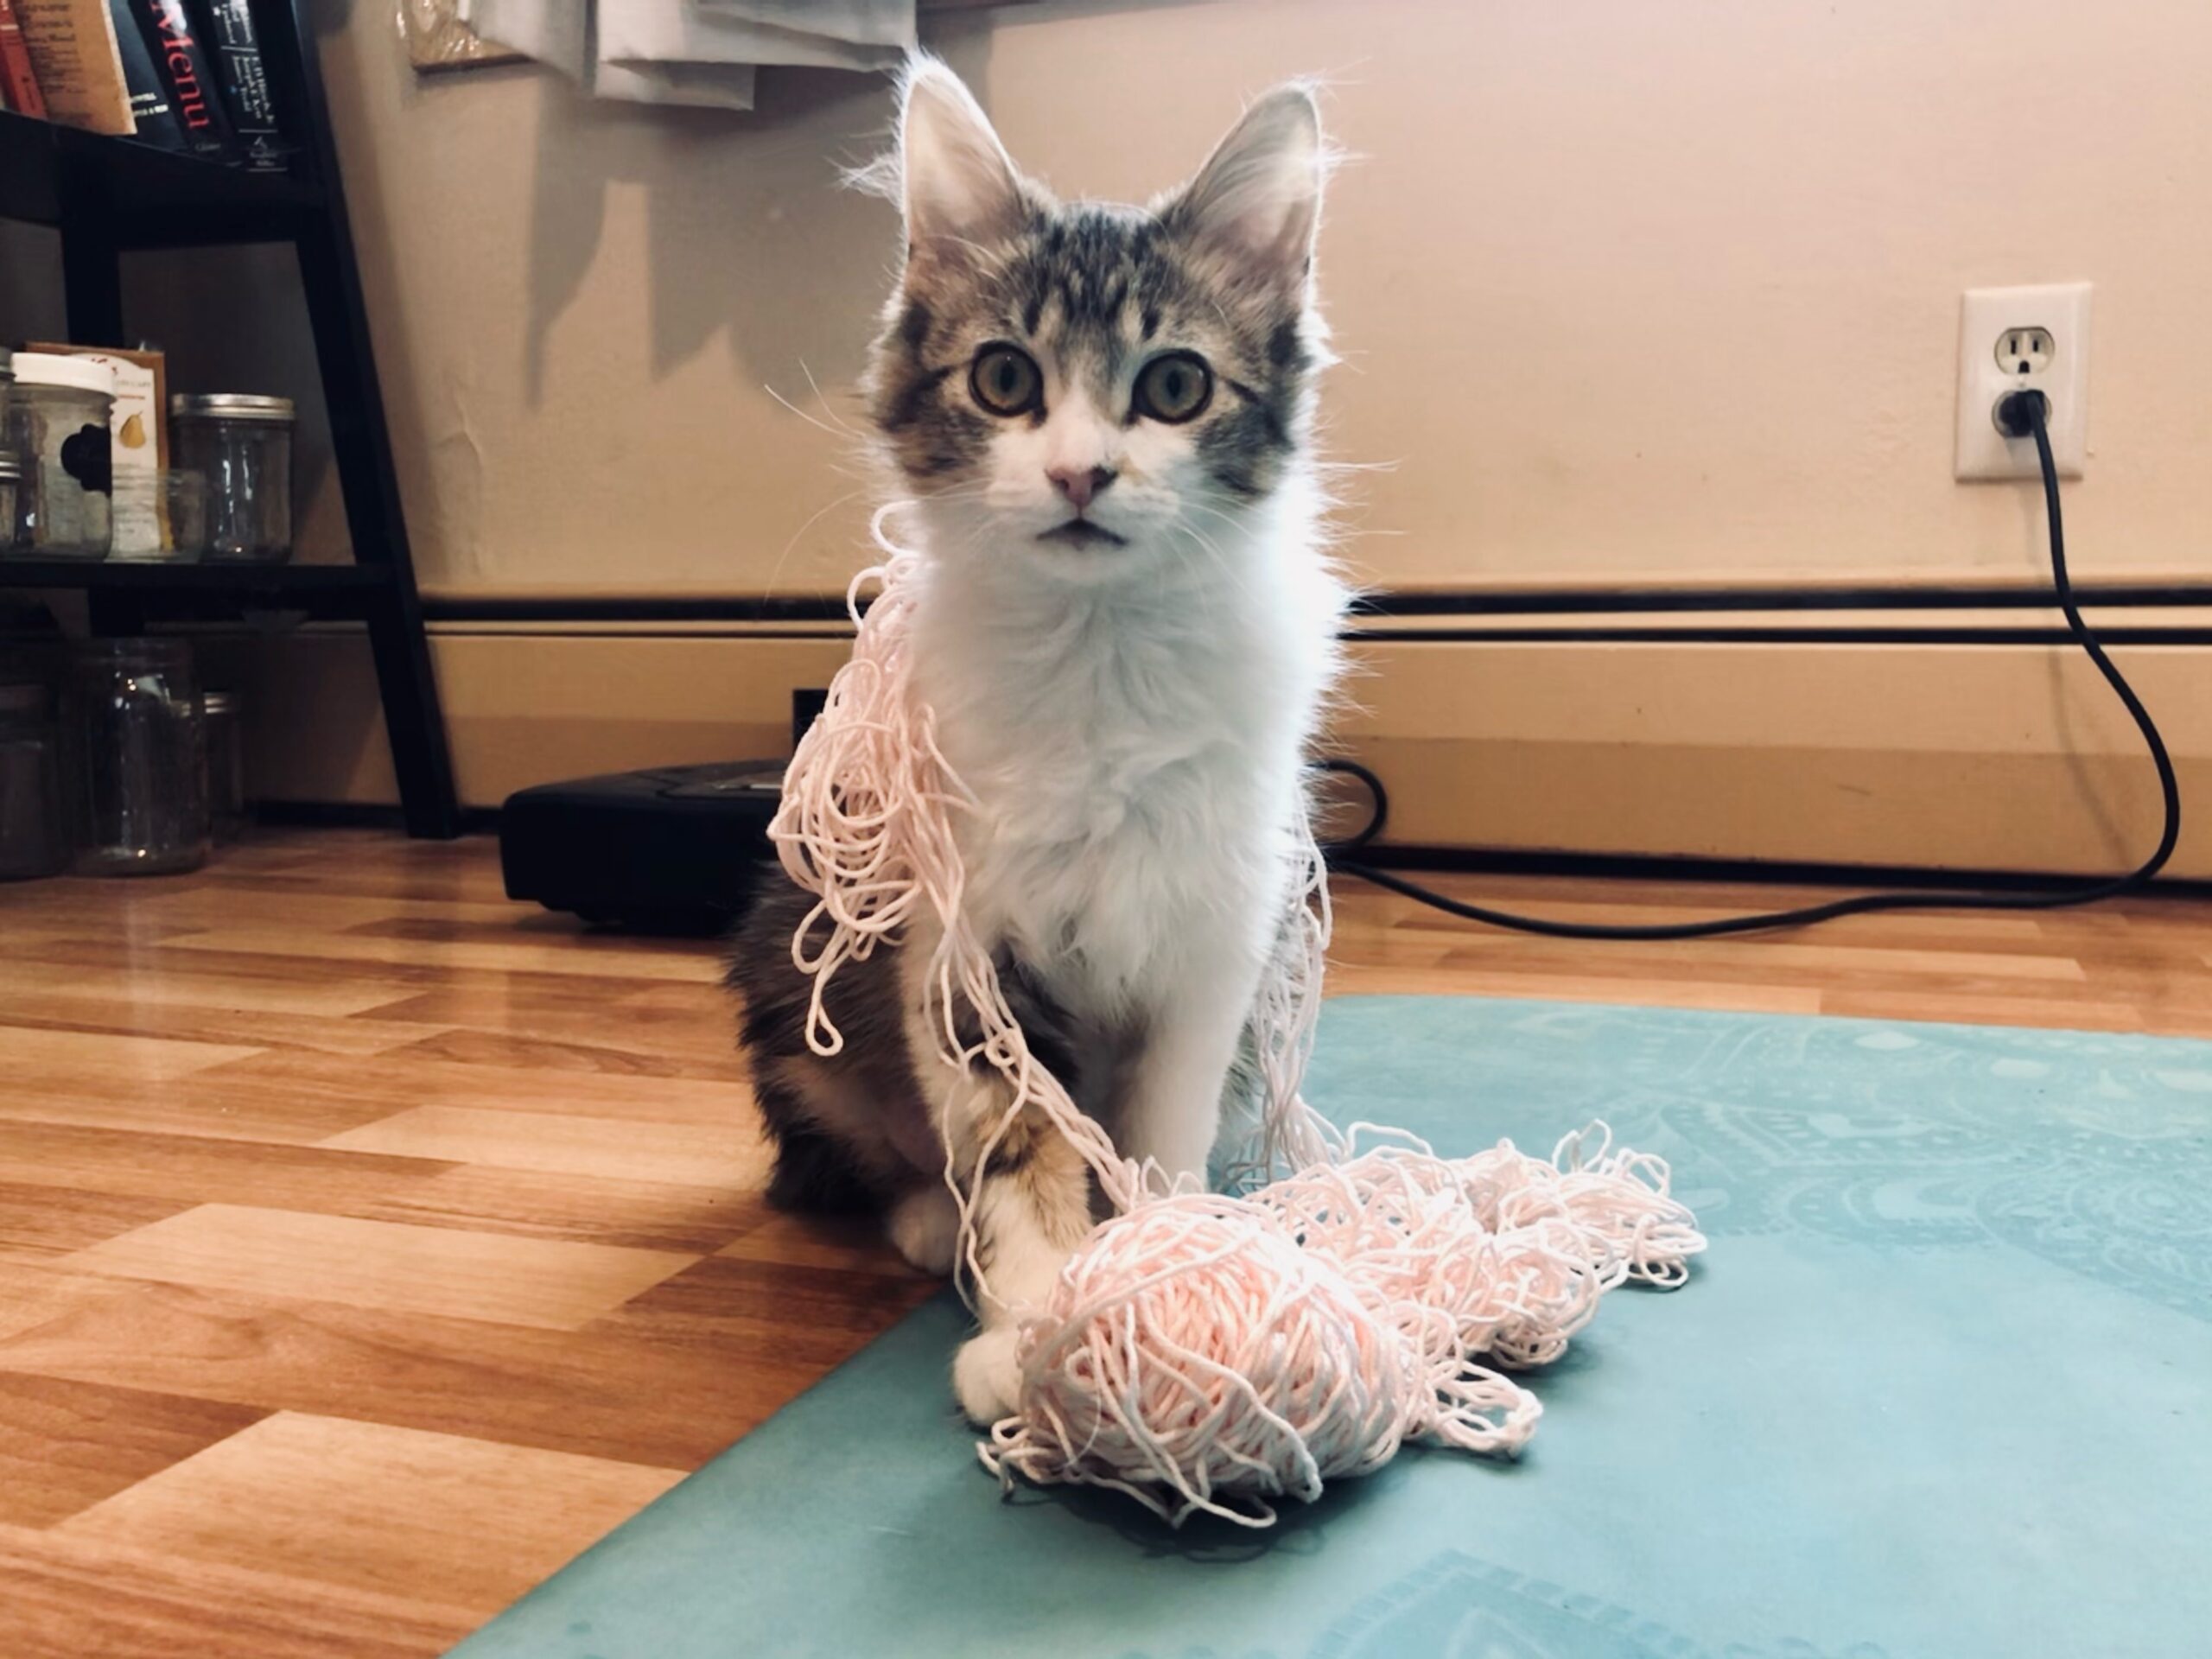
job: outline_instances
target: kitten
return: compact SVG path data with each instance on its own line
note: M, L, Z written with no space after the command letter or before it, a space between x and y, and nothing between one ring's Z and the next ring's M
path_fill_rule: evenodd
M1192 181L1145 208L1059 201L1018 171L966 87L940 63L921 60L904 82L898 151L884 168L905 209L906 260L868 378L873 423L918 505L896 522L925 556L911 637L918 690L936 709L943 752L983 808L963 830L968 905L1033 1052L1128 1155L1203 1175L1258 982L1284 911L1307 746L1335 676L1343 594L1319 549L1320 498L1309 454L1313 378L1326 359L1310 275L1325 162L1317 108L1303 88L1278 89L1250 107ZM944 1136L964 1179L975 1128L1001 1116L1006 1096L995 1074L952 1075L924 1014L920 969L935 938L912 937L841 971L829 1000L846 1046L834 1061L814 1057L803 1038L809 982L792 965L791 937L811 899L778 878L740 928L732 967L759 1103L779 1151L770 1196L791 1207L882 1211L896 1247L926 1270L950 1268L957 1231ZM1094 1223L1090 1172L1049 1124L1018 1126L983 1173L974 1211L986 1281L982 1329L956 1357L955 1393L979 1423L1005 1415L1015 1398L1014 1326Z

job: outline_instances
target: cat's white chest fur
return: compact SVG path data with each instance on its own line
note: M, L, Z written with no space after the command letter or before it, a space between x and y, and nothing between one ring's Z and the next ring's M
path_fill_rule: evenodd
M1254 960L1268 948L1287 872L1303 754L1332 667L1338 592L1292 521L1274 517L1264 529L1290 544L1254 538L1171 582L1039 584L1033 572L937 572L918 605L914 643L918 684L937 710L942 748L979 805L962 828L969 916L991 939L1003 939L1059 990L1107 1009L1140 1013L1179 982L1198 951Z

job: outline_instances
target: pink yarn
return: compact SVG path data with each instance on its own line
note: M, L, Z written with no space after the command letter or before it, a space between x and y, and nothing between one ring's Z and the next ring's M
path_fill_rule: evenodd
M1706 1247L1688 1211L1669 1196L1667 1167L1657 1159L1610 1149L1603 1125L1586 1158L1583 1135L1569 1136L1548 1162L1504 1143L1467 1159L1441 1160L1421 1146L1386 1146L1270 1184L1244 1198L1185 1195L1152 1201L1101 1225L1065 1269L1045 1311L1025 1325L1019 1351L1024 1388L1019 1414L994 1426L982 1460L1004 1480L1088 1484L1125 1492L1177 1526L1199 1510L1251 1527L1273 1524L1275 1497L1315 1498L1327 1478L1370 1473L1410 1440L1510 1455L1533 1435L1541 1408L1535 1395L1482 1359L1516 1367L1551 1362L1592 1316L1603 1292L1631 1278L1671 1287L1687 1278L1687 1257Z
M992 1151L1025 1111L1046 1116L1088 1161L1116 1211L1068 1262L1046 1308L1027 1319L1019 1344L1023 1398L977 1452L1001 1480L1090 1484L1126 1492L1177 1525L1200 1510L1252 1527L1272 1524L1274 1497L1314 1498L1325 1479L1371 1472L1408 1439L1510 1454L1534 1433L1540 1404L1499 1370L1554 1360L1610 1289L1630 1279L1672 1287L1705 1243L1657 1158L1611 1148L1603 1125L1565 1139L1548 1162L1500 1145L1468 1159L1441 1160L1417 1142L1358 1149L1299 1096L1316 1027L1329 923L1325 870L1307 825L1300 823L1300 861L1252 1025L1265 1098L1251 1153L1231 1173L1242 1198L1183 1191L1122 1156L1033 1056L1001 993L991 957L964 918L957 817L974 803L937 747L933 712L912 692L905 648L918 561L885 537L886 507L873 527L887 560L854 581L855 651L792 760L772 832L787 872L819 900L793 938L793 963L815 978L808 1042L825 1057L842 1048L823 995L834 973L926 915L938 925L928 970L941 1053L958 1067L990 1066L1007 1084L1009 1105L945 1177L961 1207L965 1283L988 1299L973 1227L973 1197ZM973 1009L981 1036L963 1045L955 1018ZM878 588L864 617L858 595Z

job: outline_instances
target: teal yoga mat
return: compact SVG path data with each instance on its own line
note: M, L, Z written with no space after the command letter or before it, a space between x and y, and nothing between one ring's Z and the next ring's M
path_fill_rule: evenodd
M1713 1243L1686 1290L1618 1293L1564 1362L1534 1380L1548 1411L1529 1453L1513 1465L1418 1451L1258 1535L1211 1522L1174 1533L1110 1493L1022 1491L1004 1502L948 1408L944 1370L963 1321L949 1301L924 1309L456 1649L467 1659L773 1659L779 1656L1223 1659L2202 1659L2212 1641L2212 1046L2176 1039L1434 998L1337 1001L1325 1016L1310 1092L1332 1116L1402 1124L1459 1153L1506 1136L1547 1149L1561 1130L1603 1115L1627 1142L1669 1157Z

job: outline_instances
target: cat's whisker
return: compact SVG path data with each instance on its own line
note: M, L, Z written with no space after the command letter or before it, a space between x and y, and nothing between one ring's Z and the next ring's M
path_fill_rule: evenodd
M798 407L778 391L772 384L762 382L762 388L772 398L790 412L817 429L835 439L841 439L853 435L849 429L842 433Z
M853 500L865 492L864 485L836 497L815 512L794 532L779 554L762 588L763 600L773 597L777 582L790 556L799 542L821 519L839 507Z
M818 384L804 358L799 358L798 365L824 415L841 430L856 439L863 439L863 435L836 414Z

